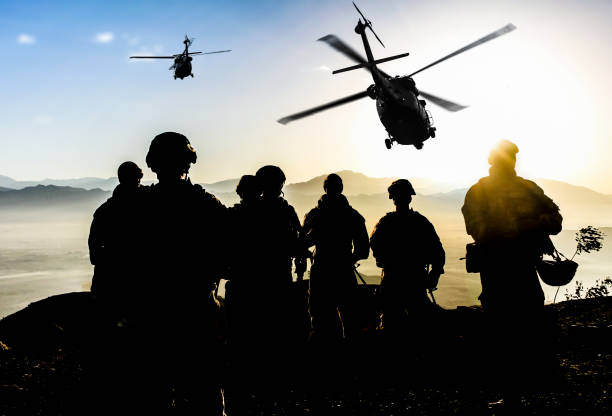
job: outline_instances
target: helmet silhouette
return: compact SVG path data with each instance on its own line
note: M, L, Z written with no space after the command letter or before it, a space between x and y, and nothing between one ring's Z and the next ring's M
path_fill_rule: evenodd
M393 182L388 188L389 196L392 199L399 195L403 194L408 195L416 195L415 191L412 185L408 180L404 179L398 179Z
M182 169L186 172L189 170L190 164L195 164L197 159L196 153L189 141L184 135L174 132L165 132L156 136L152 141L146 157L147 166L157 173L161 170L170 169L174 170L178 169Z

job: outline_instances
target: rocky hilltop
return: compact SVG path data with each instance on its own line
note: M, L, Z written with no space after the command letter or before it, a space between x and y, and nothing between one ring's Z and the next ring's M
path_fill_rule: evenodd
M308 386L317 385L317 378L330 375L309 374L304 365L295 374L295 380L285 380L285 388L263 394L255 389L246 406L248 414L280 415L289 414L360 414L377 415L406 414L440 415L463 414L492 414L485 403L499 399L498 393L483 378L482 347L486 335L481 324L482 312L479 307L461 307L456 309L439 311L445 323L439 327L440 343L420 364L406 357L398 357L392 368L379 359L386 354L383 343L373 334L367 344L359 345L358 359L347 367L351 369L338 388L316 393L299 381L310 380ZM80 398L85 397L82 383L87 367L85 358L91 338L97 330L99 315L95 300L89 292L76 292L52 297L30 304L27 308L0 320L0 415L32 414L56 415L65 414L88 414L93 404ZM612 377L610 371L612 352L609 341L612 334L612 296L592 299L569 301L547 306L547 312L557 324L556 354L560 365L557 377L551 378L523 397L526 414L550 415L565 414L604 415L612 412ZM308 360L307 345L302 360Z

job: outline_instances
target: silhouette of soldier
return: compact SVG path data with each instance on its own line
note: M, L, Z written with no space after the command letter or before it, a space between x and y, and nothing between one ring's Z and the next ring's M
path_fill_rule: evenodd
M134 248L140 246L140 236L136 229L141 211L140 196L142 192L140 181L143 175L142 171L134 162L128 161L121 164L118 169L119 184L114 190L112 196L95 211L91 226L88 240L90 260L94 268L91 291L102 302L108 307L114 308L125 319L130 298L134 295L136 288L132 285L137 265L133 256Z
M212 195L206 192L201 186L192 184L187 176L191 165L196 162L196 153L185 136L174 132L166 132L156 136L152 141L145 162L156 174L159 182L151 186L146 194L147 210L145 214L147 227L144 237L144 244L147 255L142 304L143 309L142 324L143 340L148 351L144 356L149 360L148 385L152 390L149 394L152 399L168 400L180 412L221 415L223 410L219 379L215 366L218 362L218 305L213 292L224 268L226 208Z
M361 259L366 259L369 254L369 239L364 219L349 203L343 193L343 183L340 176L332 173L325 180L323 186L325 193L319 200L317 206L307 213L304 220L303 233L306 247L315 246L314 259L310 274L309 308L311 317L311 339L316 340L339 341L344 337L351 338L359 329L355 317L355 292L357 283L353 265Z
M225 302L229 333L229 343L233 347L250 349L249 341L254 337L258 328L258 321L253 311L258 309L258 303L262 301L253 295L261 283L257 277L258 262L265 254L260 245L260 240L265 231L259 220L262 214L260 195L262 191L258 179L253 175L243 175L237 185L236 192L242 200L231 208L229 213L230 233L230 239L232 243L232 254L229 264L229 272L228 281L225 286Z
M501 376L505 403L510 406L518 404L518 388L512 385L524 384L532 378L527 375L527 369L533 369L543 357L537 350L545 351L548 347L542 344L544 340L543 311L544 295L537 276L535 266L541 255L553 250L549 235L561 232L562 220L558 206L533 182L517 176L515 169L518 146L504 139L490 153L488 161L491 166L489 176L482 178L468 190L462 210L465 222L467 233L473 237L478 247L482 292L479 298L488 317L489 332L492 336L494 361L503 369ZM511 375L515 381L520 373L525 377L521 382L509 382Z
M387 334L399 338L407 336L409 331L420 333L431 323L433 306L427 295L427 289L436 289L440 275L444 273L445 253L439 238L432 224L422 215L410 207L415 190L407 179L397 179L388 188L389 198L393 200L396 210L386 214L377 224L369 240L377 265L383 269L380 287L380 295L382 311L382 326Z
M94 267L91 291L95 296L99 310L98 319L91 322L95 329L84 359L85 376L84 381L83 403L98 402L93 406L98 414L106 414L118 402L129 398L128 388L131 388L126 380L130 374L128 367L131 345L131 332L127 329L138 313L137 300L140 296L140 276L142 272L142 256L139 250L142 246L142 229L143 195L147 187L140 187L140 181L143 175L141 169L133 162L128 161L121 164L118 169L119 185L115 187L112 196L99 207L94 213L88 240L90 260Z
M260 231L257 247L259 258L257 262L257 284L252 296L257 296L260 300L256 313L261 317L260 338L270 352L269 358L277 362L282 355L288 353L297 336L297 307L292 300L292 260L301 254L299 238L301 226L294 208L281 196L285 178L283 171L277 166L268 165L259 169L255 174L261 188L259 223Z

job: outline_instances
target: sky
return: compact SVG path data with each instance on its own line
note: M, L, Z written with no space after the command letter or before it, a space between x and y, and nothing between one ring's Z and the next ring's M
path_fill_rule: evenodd
M517 172L523 177L557 179L612 194L612 128L608 122L612 108L612 24L612 2L607 0L505 1L459 1L361 0L357 2L387 47L371 43L376 59L410 51L409 57L380 65L387 73L401 75L411 72L511 22L517 30L414 76L418 88L470 107L454 114L429 104L438 135L419 150L411 146L384 147L386 133L377 116L374 102L368 98L283 126L276 119L365 89L373 82L365 70L332 75L330 71L353 63L316 39L334 33L361 52L360 38L353 32L358 16L349 0L235 1L0 1L0 49L4 61L0 71L0 174L20 180L114 176L119 163L130 159L142 166L147 180L153 178L144 161L151 138L164 131L178 131L188 136L198 153L198 163L192 167L191 178L198 182L213 182L255 172L258 167L271 163L282 167L291 183L346 168L372 176L421 177L465 187L487 173L487 151L500 139L510 139L519 145ZM194 79L174 80L167 60L129 60L129 55L180 53L185 34L195 38L191 50L208 51L231 49L231 53L194 57Z

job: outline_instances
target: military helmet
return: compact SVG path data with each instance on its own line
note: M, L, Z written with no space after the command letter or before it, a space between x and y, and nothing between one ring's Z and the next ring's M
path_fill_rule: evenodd
M261 193L261 188L258 180L256 176L252 175L243 175L240 179L237 185L236 189L236 193L242 198L253 196L259 196Z
M155 172L161 167L178 168L183 168L188 171L190 164L195 164L197 159L196 153L189 141L184 135L174 132L165 132L156 136L152 141L146 157L147 166Z
M416 195L415 191L412 185L408 180L404 179L399 179L392 182L392 183L388 188L389 198L393 199L397 195L404 193L410 195Z
M281 185L285 182L286 178L282 169L277 166L271 165L267 165L262 167L256 172L256 176L262 186L266 187L272 184L277 185Z
M119 167L117 172L118 178L120 183L127 183L136 182L143 178L143 173L139 166L135 163L131 161L127 161L122 163Z

